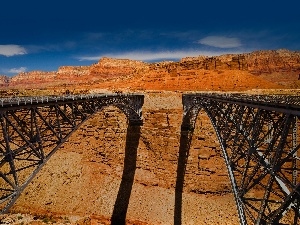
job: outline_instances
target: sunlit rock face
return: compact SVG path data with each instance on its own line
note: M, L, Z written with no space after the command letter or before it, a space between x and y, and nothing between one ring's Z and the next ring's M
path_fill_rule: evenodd
M206 56L190 57L183 58L178 62L165 61L154 63L147 63L140 61L125 59L117 59L105 57L101 58L97 63L86 66L63 66L52 72L39 71L23 72L6 80L5 84L7 88L28 88L51 88L80 89L102 88L114 90L118 89L121 90L127 89L134 90L197 90L206 90L241 91L253 89L278 88L299 88L300 60L300 51L291 51L282 49L280 50L256 51L255 52L239 54L229 54L211 57Z
M2 75L0 75L0 87L7 87L9 84L9 77Z
M270 73L275 72L291 72L300 71L300 51L291 51L283 49L279 50L259 51L255 51L250 53L236 54L230 54L212 57L203 56L195 57L186 57L181 60L182 65L188 68L206 69L241 70L246 70L254 74Z

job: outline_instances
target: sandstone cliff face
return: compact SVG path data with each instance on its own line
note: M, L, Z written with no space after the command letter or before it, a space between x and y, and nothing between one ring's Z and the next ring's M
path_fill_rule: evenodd
M248 70L259 74L263 73L282 72L300 72L300 52L291 52L287 50L279 50L275 51L258 51L248 54L247 58Z
M90 67L90 72L91 76L100 76L103 78L112 78L120 76L126 76L138 73L148 69L148 64L140 61L131 60L127 59L114 59L105 57L99 60L99 62L95 64Z
M10 83L14 84L21 83L27 83L41 81L39 82L50 80L56 77L56 72L35 71L34 71L30 71L32 72L22 72L15 76L10 79Z
M131 91L138 90L154 90L203 91L207 90L216 91L243 91L252 89L289 88L300 88L300 82L299 78L300 70L300 52L294 52L286 50L271 50L269 51L257 51L249 53L239 54L229 54L212 57L203 56L182 58L179 62L171 62L147 63L140 61L125 59L114 59L105 57L101 59L96 63L90 66L64 66L53 72L36 71L21 73L2 83L7 86L1 86L6 89L12 88L17 89L23 88L32 89L43 88L71 90L71 93L76 93L75 89L97 89L116 90L121 91L126 89Z
M57 74L60 76L80 76L89 75L90 71L90 67L88 66L63 66L58 68Z
M5 87L9 85L9 77L2 75L0 75L0 87Z
M300 52L295 50L295 52L283 49L278 50L260 51L255 51L250 53L238 54L230 54L212 57L198 56L200 57L190 57L184 58L180 61L179 66L189 69L205 69L238 70L246 70L258 75L263 73L282 72L300 72Z

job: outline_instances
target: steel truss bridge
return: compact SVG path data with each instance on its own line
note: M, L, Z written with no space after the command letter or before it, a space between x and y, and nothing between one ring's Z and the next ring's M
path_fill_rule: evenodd
M200 110L204 110L210 119L219 140L231 183L241 224L300 224L300 177L299 173L300 167L300 146L296 139L299 134L298 120L300 115L300 97L279 95L264 96L236 94L200 94L187 94L183 95L184 114L181 129L181 143L178 164L186 164L196 119ZM182 185L177 187L180 183L176 183L177 199L181 199L180 192ZM177 169L177 177L184 175L184 169Z
M174 224L181 224L181 207L185 168L195 126L195 122L200 111L204 110L210 118L220 143L233 191L241 224L299 224L300 194L300 173L299 150L300 146L298 142L299 129L297 125L300 114L300 98L295 96L260 96L236 94L210 94L201 93L183 95L183 102L184 112L182 121L175 195L175 203ZM124 95L120 94L100 95L80 95L13 98L0 99L0 207L1 213L7 212L22 192L48 160L81 124L104 107L113 105L120 109L127 117L130 129L127 135L129 152L136 152L138 144L139 128L142 124L142 107L144 99L144 95ZM125 220L126 212L122 202L124 198L119 190L120 206L114 209L115 216L122 214ZM123 172L124 176L136 168L128 164ZM132 154L128 154L127 161L131 164L135 164ZM128 194L125 198L129 201L130 194L127 190ZM130 177L132 184L134 177Z
M1 125L0 136L0 213L8 212L9 208L13 205L21 193L50 158L78 127L84 122L97 112L107 106L114 106L120 109L127 117L128 121L128 125L133 127L142 125L142 107L144 99L144 95L125 95L117 94L107 95L99 94L97 95L79 95L35 97L11 98L0 99L0 121Z

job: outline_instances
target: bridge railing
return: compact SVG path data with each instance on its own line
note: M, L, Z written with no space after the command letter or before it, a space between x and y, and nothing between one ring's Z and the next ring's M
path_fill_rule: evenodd
M220 102L232 103L235 104L249 106L255 108L257 108L274 111L300 116L300 96L292 95L277 94L271 95L256 95L240 93L215 93L198 93L184 94L183 97L189 99L195 103L193 104L200 104L204 99L208 99Z
M237 93L217 93L211 92L213 93L197 93L193 94L193 93L186 95L194 96L192 95L197 96L213 98L218 99L224 99L233 101L257 103L270 104L274 105L275 104L278 106L282 105L286 106L289 105L300 106L300 97L296 95L273 94L271 95L257 95L253 94Z
M19 105L24 105L36 103L57 102L72 100L86 99L90 99L102 97L115 96L121 95L124 96L129 96L133 95L133 94L115 93L109 93L111 94L104 93L101 93L97 94L88 94L72 95L52 96L40 96L20 97L12 97L0 98L0 107L12 106ZM136 94L134 94L134 95L138 95Z

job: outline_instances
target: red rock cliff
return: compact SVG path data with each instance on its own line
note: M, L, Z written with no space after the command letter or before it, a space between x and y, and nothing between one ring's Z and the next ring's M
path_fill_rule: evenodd
M287 88L296 88L300 87L298 79L300 72L300 51L291 51L282 49L280 50L256 51L255 52L240 54L229 54L211 57L206 56L190 57L183 58L178 62L171 62L147 63L140 61L125 59L116 59L104 57L96 63L89 66L61 66L58 71L48 72L40 71L24 72L17 75L9 80L2 80L3 85L9 83L9 87L14 88L40 88L48 86L56 87L60 86L83 85L102 87L105 82L112 82L109 84L107 83L103 86L115 87L113 88L128 86L129 81L134 86L138 85L138 88L155 89L159 86L166 88L169 84L169 89L176 90L181 90L183 85L185 89L199 81L205 74L214 72L225 73L218 80L220 89L229 82L230 74L234 74L234 71L241 71L245 76L254 75L258 75L269 82L283 85ZM259 83L250 88L264 88ZM202 90L198 83L193 90ZM184 76L188 82L180 82ZM240 79L240 87L244 81ZM141 83L146 83L142 87ZM236 89L233 85L231 89ZM254 77L250 79L258 79ZM126 84L123 83L126 79Z
M9 77L2 75L0 75L0 87L4 87L9 85Z
M250 53L238 54L228 54L219 56L211 57L202 56L196 57L187 57L182 59L179 64L182 67L188 69L212 69L247 70L253 74L257 74L277 72L300 72L300 51L291 51L283 49L278 50L256 51Z
M116 59L104 57L99 62L95 64L90 67L90 74L93 76L100 76L104 78L110 78L120 76L124 76L134 74L142 71L148 68L148 64L141 61L132 60L126 59Z

